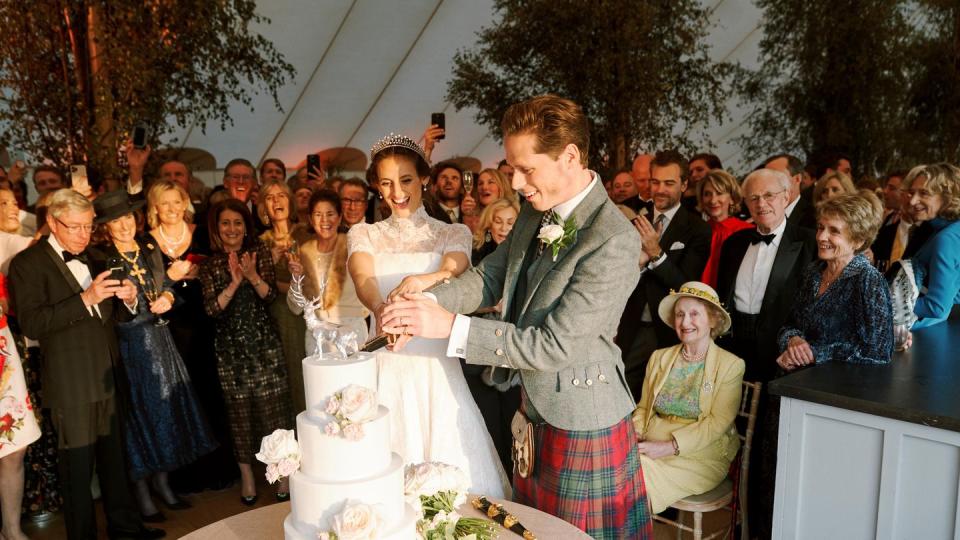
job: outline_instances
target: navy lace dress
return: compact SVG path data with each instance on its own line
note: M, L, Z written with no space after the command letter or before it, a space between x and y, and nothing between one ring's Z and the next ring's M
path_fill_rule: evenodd
M128 456L131 480L138 480L156 472L172 471L191 462L215 449L217 444L200 407L188 374L169 330L166 326L155 326L157 316L149 312L149 302L144 293L144 287L131 274L134 266L125 260L124 266L138 290L137 314L131 321L117 324L118 341L128 386L124 435ZM140 269L146 269L145 281L150 287L150 279L159 278L169 290L170 284L158 255L159 270L149 265L142 246L136 260ZM131 260L136 253L124 253Z

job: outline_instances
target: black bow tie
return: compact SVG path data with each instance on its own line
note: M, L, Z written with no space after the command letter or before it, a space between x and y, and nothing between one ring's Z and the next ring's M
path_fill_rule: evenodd
M776 236L777 235L772 233L765 235L761 234L754 228L750 237L750 241L751 245L757 244L761 242L768 245L771 243Z
M88 261L87 255L84 251L79 254L74 254L65 250L62 252L63 256L64 262L68 263L73 260L77 260L87 265Z

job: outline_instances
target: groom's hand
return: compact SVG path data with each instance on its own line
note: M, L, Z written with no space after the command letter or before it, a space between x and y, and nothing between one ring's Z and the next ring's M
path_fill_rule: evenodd
M382 325L385 332L401 335L394 346L394 350L401 350L411 336L417 336L434 339L449 338L455 315L446 310L433 300L422 294L405 294L384 308Z

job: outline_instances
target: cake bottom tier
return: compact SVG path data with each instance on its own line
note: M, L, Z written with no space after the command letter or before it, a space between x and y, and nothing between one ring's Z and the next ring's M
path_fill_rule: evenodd
M290 476L290 492L292 516L296 523L315 529L324 530L330 529L332 517L342 511L345 501L357 501L376 507L379 514L386 523L394 523L400 520L405 512L404 495L404 470L402 458L394 453L387 469L371 476L347 481L335 481L318 479L299 471Z
M395 523L385 525L384 530L377 536L378 540L412 540L417 538L416 523L421 516L410 506L405 504L402 518ZM317 533L327 529L320 530L300 523L298 524L291 513L284 519L284 534L285 540L317 540Z

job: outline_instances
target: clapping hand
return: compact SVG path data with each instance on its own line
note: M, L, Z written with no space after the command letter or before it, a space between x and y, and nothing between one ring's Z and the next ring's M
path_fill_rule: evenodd
M245 252L240 256L239 263L242 274L248 281L253 282L258 280L256 260L257 256L256 252Z
M231 252L228 256L228 267L231 278L231 284L238 285L242 282L244 275L236 252Z
M789 339L786 350L777 358L777 362L784 370L791 371L796 368L811 364L815 362L813 351L805 339L798 336L794 336Z
M298 278L303 275L303 266L301 262L298 254L287 251L285 255L287 259L288 267L291 274L294 278Z
M647 256L649 260L657 257L661 254L661 249L659 245L660 237L660 232L647 220L646 216L638 216L632 220L641 237L641 246L643 251Z

